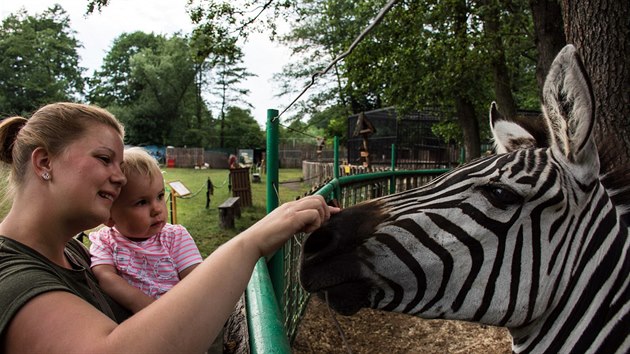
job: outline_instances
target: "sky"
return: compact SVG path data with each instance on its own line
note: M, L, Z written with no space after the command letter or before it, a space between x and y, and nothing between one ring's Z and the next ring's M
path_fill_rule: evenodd
M77 51L80 57L80 66L87 68L86 75L90 75L101 66L103 58L110 49L114 39L123 33L138 31L166 35L171 35L177 31L188 35L192 30L193 26L185 9L186 0L111 0L109 5L103 8L101 12L97 11L85 17L87 0L0 0L0 20L24 7L30 15L39 14L56 3L60 4L70 17L70 26L77 32L75 36L84 46ZM244 64L248 71L256 75L243 83L240 88L250 89L250 95L245 99L254 106L251 113L264 130L267 108L282 110L294 97L273 98L278 86L271 81L273 74L281 71L283 65L290 61L289 50L269 41L265 34L255 34L243 45L244 57Z

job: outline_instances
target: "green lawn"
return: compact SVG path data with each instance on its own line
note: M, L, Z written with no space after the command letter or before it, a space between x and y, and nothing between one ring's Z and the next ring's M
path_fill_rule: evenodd
M213 169L201 170L178 168L165 168L164 173L165 182L180 181L193 193L187 198L176 198L177 223L186 227L196 241L204 257L230 238L262 218L266 213L266 175L262 175L262 183L252 183L252 195L253 207L242 208L242 217L235 220L235 230L224 230L219 227L218 206L229 197L228 182L229 170L217 170ZM302 172L298 169L281 169L279 173L280 184L279 189L279 199L281 203L293 200L297 197L302 195L311 187L301 183L286 184L282 182L301 180ZM214 185L214 193L211 197L210 207L206 210L206 186L209 177ZM8 205L3 203L0 207L0 220L8 211ZM0 199L4 192L0 187ZM2 176L5 181L6 176Z

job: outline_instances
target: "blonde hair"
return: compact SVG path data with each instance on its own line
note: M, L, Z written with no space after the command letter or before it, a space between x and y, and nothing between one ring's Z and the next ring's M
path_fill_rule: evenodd
M124 129L121 123L110 113L104 109L91 105L63 102L46 105L40 108L28 120L22 117L16 116L7 118L0 122L0 161L11 166L8 179L10 188L18 188L26 179L26 175L32 152L37 148L41 147L54 156L59 155L68 146L82 136L88 128L96 124L101 124L114 128L123 138ZM14 189L7 189L7 196L12 193Z
M161 170L156 159L150 155L147 151L140 147L133 147L125 150L124 152L123 163L121 168L125 176L129 177L130 174L135 173L140 175L147 176L152 179L157 177L162 178Z

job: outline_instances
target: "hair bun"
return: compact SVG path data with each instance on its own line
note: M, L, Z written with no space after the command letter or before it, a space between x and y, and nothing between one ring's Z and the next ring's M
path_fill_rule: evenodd
M27 119L19 116L14 116L5 119L0 122L0 160L9 164L13 163L12 150L13 146L19 132L27 123Z

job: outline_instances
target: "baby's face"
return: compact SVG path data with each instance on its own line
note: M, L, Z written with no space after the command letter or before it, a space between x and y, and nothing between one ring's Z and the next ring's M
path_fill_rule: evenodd
M149 176L136 173L130 173L127 177L127 183L123 188L118 198L114 203L111 210L111 216L117 230L126 237L138 239L146 239L160 232L164 226L167 220L164 183L161 174L150 178Z

